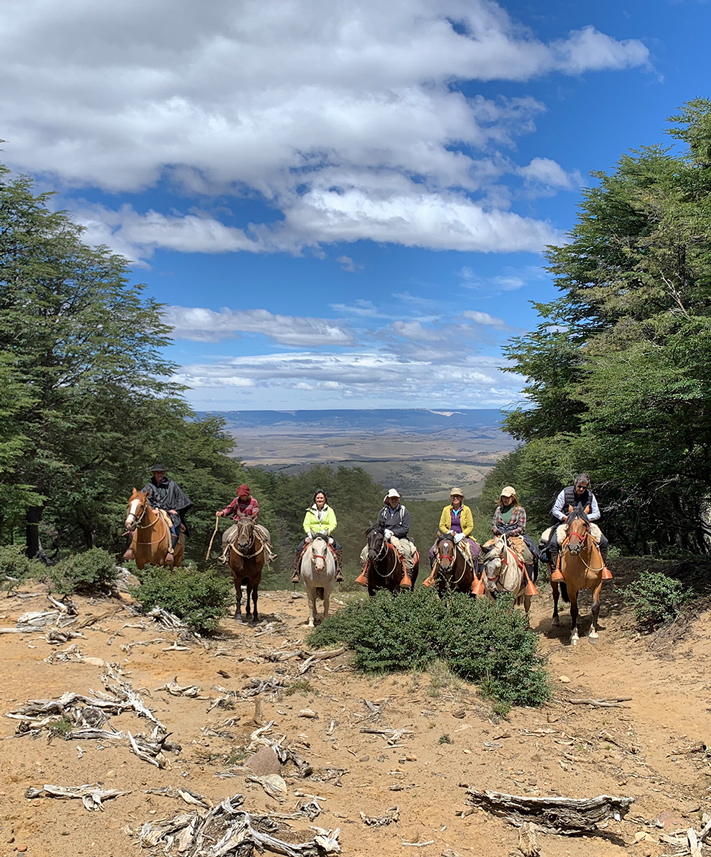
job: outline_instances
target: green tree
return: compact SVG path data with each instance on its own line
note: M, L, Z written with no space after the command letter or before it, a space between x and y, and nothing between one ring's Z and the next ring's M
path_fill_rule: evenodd
M607 530L631 550L644 550L649 541L707 553L711 531L707 521L711 473L711 395L709 363L711 336L711 101L700 99L685 105L670 134L687 146L681 153L659 147L644 148L623 157L612 175L598 174L599 185L584 192L579 218L567 245L549 250L550 269L562 294L556 301L538 307L542 320L536 332L512 341L507 350L512 370L526 375L528 406L511 413L505 426L526 444L516 460L519 481L542 461L542 473L566 475L583 468L591 473L604 506Z
M103 248L91 248L81 241L81 229L64 213L49 210L49 194L35 194L28 178L11 179L6 168L0 168L0 349L9 361L15 385L23 392L13 406L13 424L23 427L15 440L24 454L3 471L3 491L12 493L12 510L26 516L28 554L35 555L39 547L38 527L43 515L69 540L78 536L85 545L92 546L102 526L101 510L126 491L126 474L134 472L165 433L165 427L179 422L190 413L171 378L173 367L162 354L170 329L161 321L160 306L143 295L143 287L128 284L127 261Z

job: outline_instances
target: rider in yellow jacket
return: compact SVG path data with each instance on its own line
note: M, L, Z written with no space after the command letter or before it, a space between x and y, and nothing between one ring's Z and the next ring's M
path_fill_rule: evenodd
M475 565L479 552L479 545L471 535L474 528L473 516L470 508L463 504L464 495L460 488L453 488L450 494L451 503L443 509L439 524L439 532L442 537L453 533L455 543L463 548L465 544L469 549L469 557L464 549L465 556ZM435 585L434 568L434 563L437 547L436 541L429 551L430 563L432 571L428 579L424 583L425 587Z
M320 490L314 494L313 505L307 509L303 522L303 528L306 535L297 549L291 582L298 582L299 578L301 558L305 546L311 542L316 534L325 533L334 552L336 560L336 581L342 581L342 546L333 538L332 533L338 524L334 510L328 505L327 498L324 491Z

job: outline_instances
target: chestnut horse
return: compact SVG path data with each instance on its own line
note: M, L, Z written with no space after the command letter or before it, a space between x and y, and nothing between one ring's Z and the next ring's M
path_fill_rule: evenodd
M255 528L253 520L250 516L244 516L236 521L237 532L235 538L230 544L228 563L231 570L236 593L236 606L234 618L242 621L241 610L241 587L244 582L246 586L246 619L252 616L250 596L253 602L253 622L259 621L257 602L258 602L258 588L261 581L263 567L265 563L265 548Z
M509 592L515 596L517 605L522 603L527 615L530 609L532 595L538 593L534 585L528 578L525 567L504 536L491 539L482 546L483 552L480 562L483 566L482 581L486 591L486 595L494 600L500 592Z
M579 612L577 605L578 592L583 589L592 590L592 621L589 633L589 640L593 643L597 642L600 601L600 595L605 567L598 545L590 531L590 522L585 511L579 503L568 519L566 539L560 547L558 565L551 579L554 602L553 625L560 625L558 610L559 584L565 601L569 600L572 626L570 641L571 645L577 645L579 638L577 625ZM563 581L553 579L557 572L562 573Z
M142 569L148 564L156 566L164 566L171 540L170 528L160 512L154 509L148 501L147 494L134 488L128 502L128 512L125 522L126 529L133 534L131 548L138 569ZM185 545L185 537L182 530L174 552L174 566L181 566Z
M367 552L366 566L368 570L368 591L370 596L374 595L377 590L386 589L391 592L399 591L404 574L403 560L393 546L385 539L383 529L377 526L371 526L366 530ZM413 567L410 577L413 590L419 571L419 555L416 551L414 558Z
M454 538L448 535L440 535L437 540L434 567L437 590L440 596L447 590L471 593L471 586L474 579L475 569L455 543Z

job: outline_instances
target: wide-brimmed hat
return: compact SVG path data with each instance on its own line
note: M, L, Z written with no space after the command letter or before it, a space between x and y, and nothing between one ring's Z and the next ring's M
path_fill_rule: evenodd
M166 472L166 468L164 464L160 463L155 463L150 469L151 472Z
M384 500L386 500L393 497L400 499L401 497L400 493L395 489L391 487L385 496Z
M251 492L249 486L243 483L237 489L237 497L244 496L249 496Z
M500 493L500 497L512 497L517 499L516 489L511 486L505 486Z
M453 487L450 492L450 497L457 496L464 498L464 493L462 489L457 487Z

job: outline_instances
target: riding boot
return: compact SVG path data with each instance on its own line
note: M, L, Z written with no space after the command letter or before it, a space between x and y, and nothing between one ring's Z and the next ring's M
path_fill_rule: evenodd
M355 583L361 585L368 586L368 571L369 565L367 560L363 567L361 574L356 578Z
M412 582L410 576L410 571L407 567L407 565L403 563L403 576L400 583L400 588L412 588Z
M300 578L300 568L302 553L302 549L297 549L295 556L294 565L292 576L290 582L294 583L298 583Z
M600 548L600 552L603 564L602 577L603 580L607 580L612 579L612 575L607 565L607 561L608 547L604 548Z
M558 549L551 547L548 548L548 553L550 560L550 566L552 570L551 579L550 577L551 582L560 583L565 581L564 577L560 568L559 557L559 553Z
M342 550L334 550L334 552L336 563L336 573L335 580L338 582L343 582L342 567L342 562L343 554Z

